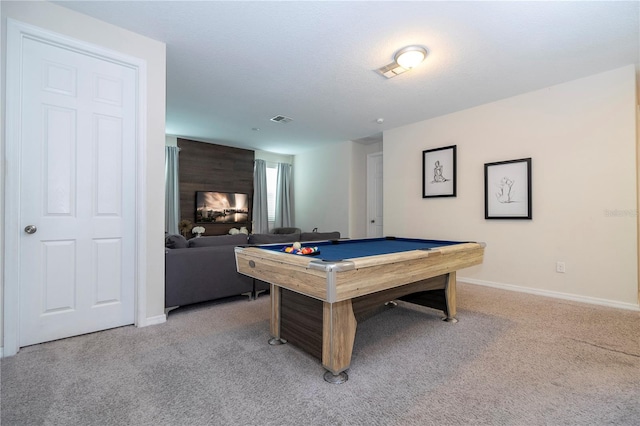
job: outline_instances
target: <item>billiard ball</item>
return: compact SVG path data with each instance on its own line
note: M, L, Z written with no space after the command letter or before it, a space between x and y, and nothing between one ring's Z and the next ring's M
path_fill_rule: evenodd
M297 250L300 250L301 246L301 243L300 242L297 242L293 243L293 248Z

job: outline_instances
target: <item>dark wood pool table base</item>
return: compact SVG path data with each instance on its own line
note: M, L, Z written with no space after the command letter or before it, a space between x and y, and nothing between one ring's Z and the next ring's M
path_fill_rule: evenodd
M450 322L457 322L455 305L456 283L456 272L447 274L362 296L346 301L348 306L342 310L340 322L346 321L354 326L346 328L352 332L344 333L345 329L337 329L335 334L332 329L327 335L325 311L331 310L332 306L326 302L274 285L271 289L272 304L277 302L278 306L272 306L272 312L279 312L279 315L272 316L271 329L272 338L270 344L290 343L320 360L328 370L324 377L327 382L339 384L349 379L345 370L349 367L357 324L393 306L389 301L400 300L443 311L445 315L444 320ZM323 352L332 352L333 348L326 349L326 345L336 347L342 347L349 364L335 363L330 367L323 356ZM331 323L328 328L333 329Z
M278 334L277 339L281 339L303 350L318 359L322 361L323 333L323 301L312 298L278 286L273 286L271 292L280 292L280 330L272 330L272 334ZM355 298L351 300L354 319L358 324L371 317L394 307L389 301L400 300L443 311L445 315L444 320L455 322L455 306L450 307L447 301L446 290L448 286L449 274Z

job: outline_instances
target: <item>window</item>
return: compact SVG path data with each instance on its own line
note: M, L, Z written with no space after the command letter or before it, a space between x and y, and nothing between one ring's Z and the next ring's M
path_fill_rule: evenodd
M278 170L276 165L271 165L267 164L266 169L267 196L267 202L268 218L269 228L273 228L275 220L276 189L277 183L277 172Z

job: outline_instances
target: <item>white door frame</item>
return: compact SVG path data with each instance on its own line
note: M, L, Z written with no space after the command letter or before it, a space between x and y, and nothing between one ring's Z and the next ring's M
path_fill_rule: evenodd
M136 126L135 238L134 284L135 288L135 326L146 325L146 233L145 220L147 207L145 173L147 136L146 132L146 115L147 111L146 98L147 82L146 61L37 27L7 18L6 87L6 113L4 209L4 248L3 337L4 341L2 355L9 356L16 354L19 350L20 300L20 215L20 192L21 98L21 82L22 40L26 38L50 44L85 55L95 57L131 68L136 72L137 88Z

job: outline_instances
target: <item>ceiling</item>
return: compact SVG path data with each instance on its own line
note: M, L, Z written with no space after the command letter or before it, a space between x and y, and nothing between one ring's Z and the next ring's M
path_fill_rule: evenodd
M236 147L290 154L332 143L356 140L367 142L380 140L383 131L627 65L640 63L640 2L616 1L453 2L341 1L57 1L58 4L167 44L167 82L166 133ZM430 54L420 66L389 80L374 71L392 62L395 52L406 45L424 45ZM277 123L269 120L279 114L293 119L288 123Z

